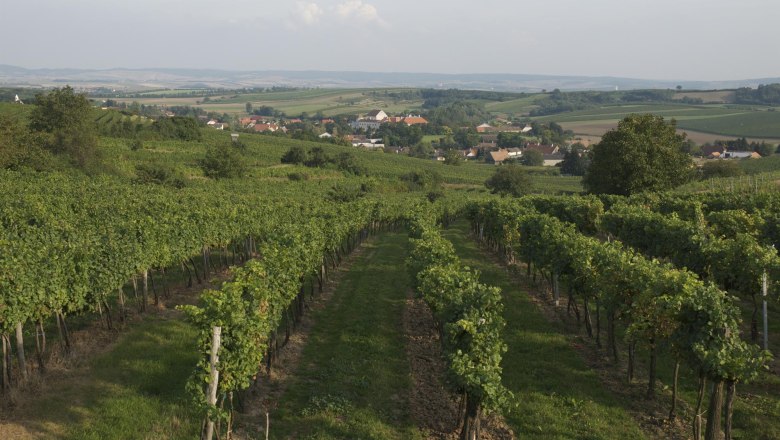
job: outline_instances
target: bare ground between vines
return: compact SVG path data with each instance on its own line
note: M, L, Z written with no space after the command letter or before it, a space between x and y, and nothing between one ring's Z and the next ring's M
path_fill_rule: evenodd
M439 335L434 323L434 319L429 308L422 299L414 297L411 291L406 301L403 317L403 327L407 341L406 350L413 384L410 395L410 412L415 423L425 434L429 440L449 440L458 439L461 423L459 398L445 388L446 363L441 355L441 345ZM505 440L514 438L512 431L499 416L488 416L481 419L482 430L480 438L488 440Z

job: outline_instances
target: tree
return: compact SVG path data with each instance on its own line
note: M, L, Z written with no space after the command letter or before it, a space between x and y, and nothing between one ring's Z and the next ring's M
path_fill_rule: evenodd
M767 142L763 141L755 145L754 150L758 153L763 157L771 156L775 151L776 149L774 145L766 143Z
M298 146L293 146L283 155L281 159L281 163L292 164L301 164L305 161L306 157L306 153L302 147Z
M330 159L325 152L321 147L313 147L308 153L307 158L304 162L305 166L310 167L320 168L326 165L330 160Z
M520 167L512 165L498 167L495 173L485 183L486 187L494 194L507 195L518 197L525 195L531 192L532 188L531 180L527 173Z
M40 136L36 136L28 131L23 125L6 115L0 115L0 168L16 170L22 168L30 168L39 171L43 171L52 168L53 159L52 154L41 147L41 141Z
M247 114L252 114L253 108L253 106L251 102L247 102L245 105L245 109Z
M561 164L561 173L563 174L577 176L583 176L585 173L589 164L586 154L578 149L573 148L564 154L564 158Z
M522 165L529 166L543 166L544 162L544 158L542 153L538 151L534 150L530 150L526 149L521 157L520 161Z
M36 106L29 115L29 127L32 131L48 134L43 146L54 153L66 155L75 166L84 169L91 169L100 164L100 155L96 132L96 126L92 112L92 107L85 95L76 93L70 86L59 89L55 89L46 94L36 94Z
M236 148L229 144L222 143L215 146L209 147L204 158L200 160L200 166L206 176L216 179L233 178L242 177L246 172L246 164Z
M617 128L609 131L602 137L602 141L593 148L591 164L583 179L583 184L590 193L629 195L646 191L658 191L672 188L689 181L694 177L693 159L682 151L685 135L676 134L676 122L666 123L662 117L649 114L640 115L632 114L620 121Z
M471 148L477 146L479 142L480 138L478 133L473 129L459 129L454 134L453 138L459 147L464 148Z
M459 151L455 150L449 150L445 155L444 165L453 165L457 166L462 164L463 157Z

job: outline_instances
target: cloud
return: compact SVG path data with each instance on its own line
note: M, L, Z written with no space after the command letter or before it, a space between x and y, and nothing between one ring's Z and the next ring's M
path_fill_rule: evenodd
M379 15L376 7L361 0L349 0L336 6L336 14L343 19L352 19L367 22L373 22L387 27L387 23Z
M323 14L323 10L316 3L310 2L297 2L296 7L292 15L292 20L298 23L302 23L306 25L311 25L317 23Z

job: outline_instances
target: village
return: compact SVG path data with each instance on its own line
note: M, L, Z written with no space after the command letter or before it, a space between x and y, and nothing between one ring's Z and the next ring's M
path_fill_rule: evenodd
M586 158L590 145L589 139L581 139L571 132L562 130L555 124L559 129L558 143L543 141L550 140L538 135L538 123L519 123L500 118L474 126L456 128L461 131L468 133L466 146L461 142L452 143L451 127L443 127L447 134L426 135L420 142L403 142L404 138L386 135L396 127L428 127L429 121L419 114L391 115L380 109L376 109L354 117L314 118L299 117L289 118L267 115L253 115L237 118L234 131L279 135L291 135L295 132L305 132L314 140L352 146L358 148L395 154L401 154L445 162L456 152L459 160L473 161L496 165L511 163L559 168L568 154L575 155L577 160ZM760 153L723 142L692 149L691 154L699 158L699 165L710 159L732 159L761 158ZM201 122L216 130L230 129L230 123L199 115Z

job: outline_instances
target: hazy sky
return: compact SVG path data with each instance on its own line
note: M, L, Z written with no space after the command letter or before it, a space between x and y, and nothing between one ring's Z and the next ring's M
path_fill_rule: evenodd
M780 2L776 0L448 0L316 0L294 1L249 0L2 0L0 7L0 63L25 67L128 68L159 67L212 68L235 70L337 70L456 73L523 73L607 76L679 80L721 80L780 76Z

